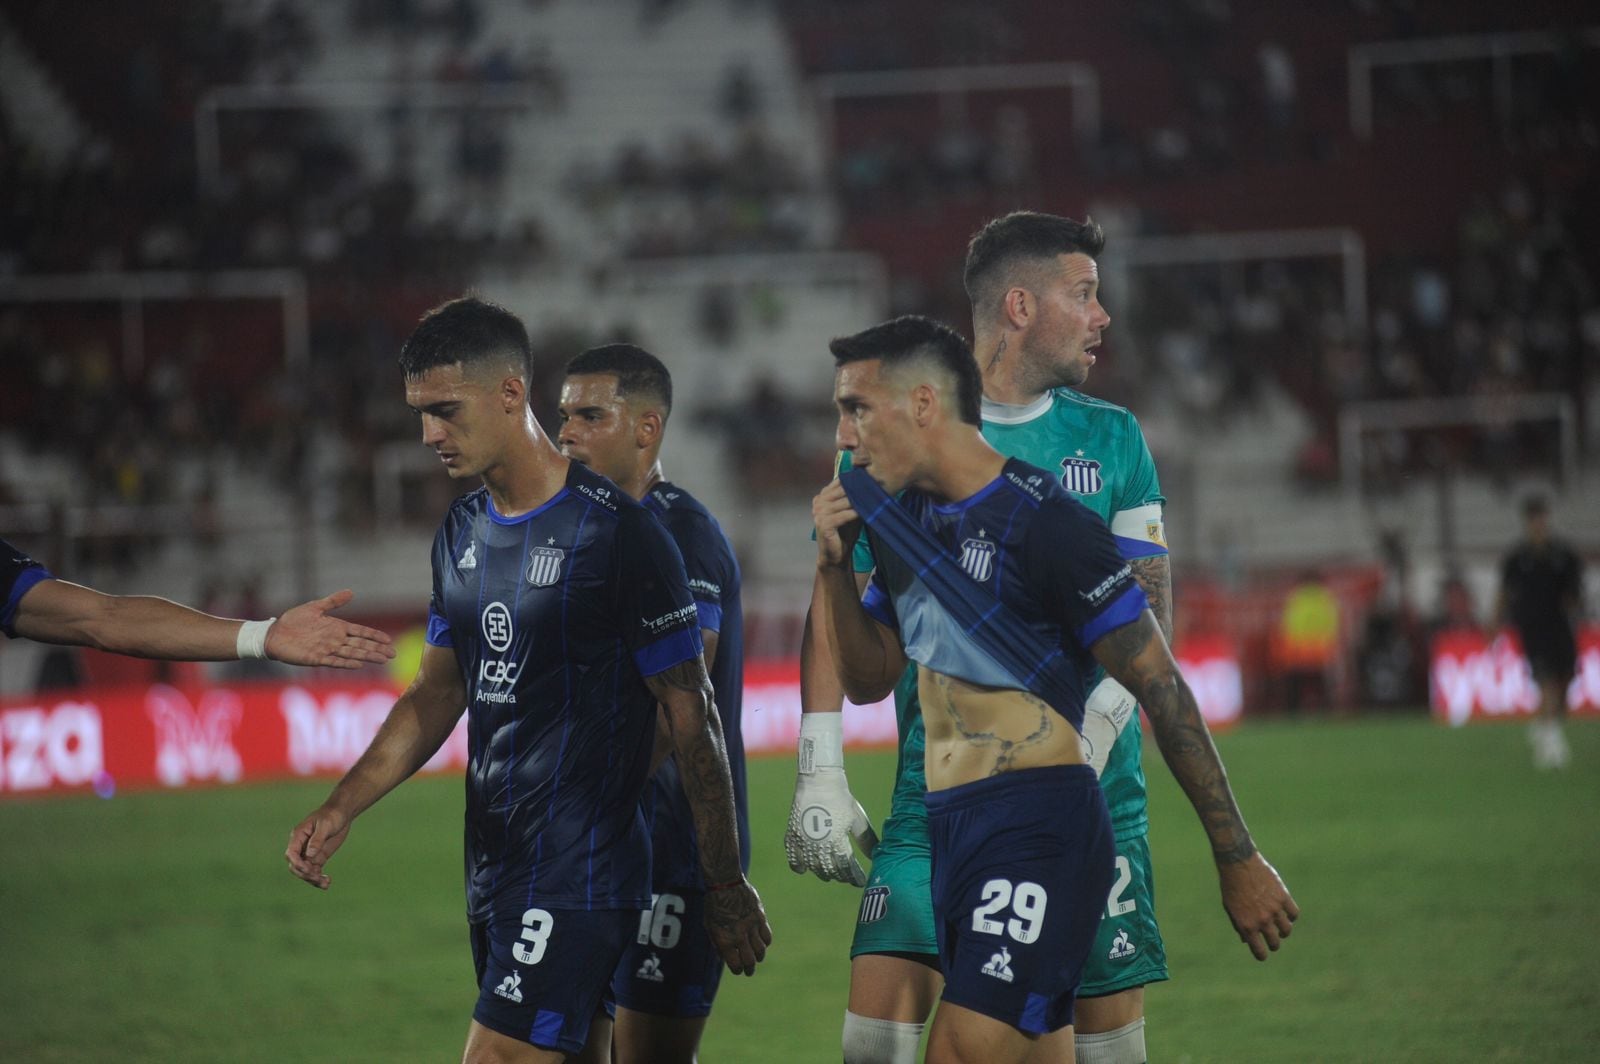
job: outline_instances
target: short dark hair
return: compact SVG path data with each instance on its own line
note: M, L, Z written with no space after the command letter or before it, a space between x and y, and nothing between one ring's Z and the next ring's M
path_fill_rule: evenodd
M670 372L658 357L636 345L627 343L612 343L587 349L569 361L565 370L565 376L589 374L611 374L617 378L617 395L624 398L641 395L661 403L665 414L670 414L672 403L672 384Z
M1009 288L1018 267L1055 259L1058 255L1080 253L1096 259L1105 246L1105 236L1102 228L1090 218L1081 223L1066 217L1034 211L1017 211L989 221L969 240L962 283L974 308L991 304L1000 293L1002 284Z
M520 369L526 382L532 384L532 352L527 330L520 318L501 306L470 295L446 302L428 311L402 347L398 362L408 380L415 380L435 368L460 363L465 367L486 363L497 358L503 358Z
M947 325L920 315L905 315L869 328L856 334L831 340L829 347L837 366L868 360L881 360L886 367L892 368L918 361L931 362L954 377L957 413L963 423L981 425L982 381L970 347L960 334Z

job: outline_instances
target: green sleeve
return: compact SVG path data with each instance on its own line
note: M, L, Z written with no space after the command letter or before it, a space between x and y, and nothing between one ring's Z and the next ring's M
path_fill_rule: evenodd
M1154 503L1164 505L1166 500L1162 494L1155 465L1144 436L1135 416L1130 411L1127 416L1128 422L1128 432L1124 444L1125 467L1129 472L1123 483L1123 488L1113 512L1133 509Z

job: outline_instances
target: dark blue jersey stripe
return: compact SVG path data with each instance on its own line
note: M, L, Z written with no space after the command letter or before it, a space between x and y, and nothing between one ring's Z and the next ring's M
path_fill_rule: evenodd
M1113 602L1078 631L1079 642L1086 648L1090 647L1100 638L1111 631L1136 621L1149 603L1140 585L1135 584L1122 592Z
M700 656L703 649L697 628L677 631L634 652L634 659L642 675L649 677L654 676L684 662Z

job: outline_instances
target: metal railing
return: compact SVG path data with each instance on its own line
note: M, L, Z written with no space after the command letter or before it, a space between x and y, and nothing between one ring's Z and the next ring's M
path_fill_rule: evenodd
M1600 27L1591 27L1568 32L1532 31L1439 37L1426 39L1384 41L1352 46L1348 51L1349 113L1352 131L1361 139L1370 139L1373 132L1374 104L1372 83L1374 70L1380 68L1482 60L1490 61L1496 116L1503 124L1512 118L1513 91L1511 61L1518 56L1553 54L1570 45L1600 49Z

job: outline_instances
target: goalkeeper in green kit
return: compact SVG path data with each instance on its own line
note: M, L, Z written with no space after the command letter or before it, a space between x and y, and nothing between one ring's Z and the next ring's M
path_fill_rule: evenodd
M1017 212L992 221L972 237L963 276L974 315L975 352L984 382L983 435L1000 452L1057 473L1064 488L1107 521L1169 642L1171 634L1171 584L1159 483L1143 434L1130 411L1079 393L1110 317L1099 304L1097 263L1105 239L1097 225L1035 212ZM922 1029L943 987L932 915L921 718L912 669L894 691L901 746L891 810L879 842L844 778L840 714L842 695L821 618L808 617L802 652L802 719L797 787L785 841L791 868L865 887L852 948L851 987L843 1034L845 1064L899 1064L915 1060ZM1138 707L1125 688L1101 674L1089 682L1083 737L1086 757L1099 774L1118 842L1113 884L1075 1007L1078 1064L1141 1064L1145 1060L1143 986L1167 979L1164 950L1155 919ZM1241 938L1261 960L1287 936L1299 910L1276 872L1248 842L1213 848L1226 910ZM1152 719L1158 746L1210 835L1220 808L1233 806L1227 779L1202 719ZM874 564L861 537L854 566L863 585ZM873 860L869 879L850 849L853 835Z

